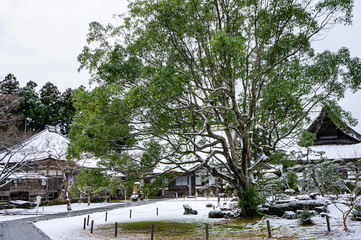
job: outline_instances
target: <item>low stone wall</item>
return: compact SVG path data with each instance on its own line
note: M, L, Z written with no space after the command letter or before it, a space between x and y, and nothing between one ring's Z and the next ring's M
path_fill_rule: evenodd
M285 211L292 211L296 212L298 210L305 210L303 209L315 210L317 206L318 207L323 207L327 206L327 202L322 200L296 200L298 201L293 201L286 203L270 205L265 208L262 208L261 212L265 214L276 215L281 217L284 215Z

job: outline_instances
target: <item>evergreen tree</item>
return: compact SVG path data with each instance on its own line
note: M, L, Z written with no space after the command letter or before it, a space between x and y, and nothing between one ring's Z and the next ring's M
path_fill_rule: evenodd
M25 87L21 89L20 94L20 98L19 115L21 115L23 119L26 130L33 130L38 131L42 130L47 123L45 118L43 117L47 109L45 105L41 101L38 95L33 88L27 86L35 86L30 83Z
M8 74L0 83L0 93L5 94L12 94L14 95L19 93L19 83L16 78L13 74Z
M56 86L52 83L51 82L47 82L40 90L40 99L45 109L44 114L43 112L44 123L43 128L46 124L53 125L57 125L60 118L59 109L60 111L60 92Z
M58 124L61 128L62 134L66 135L69 131L71 122L73 117L75 113L75 109L73 105L73 99L72 95L73 93L72 89L68 88L61 94L59 104L59 120Z
M40 90L40 98L43 104L47 105L48 106L56 105L59 101L60 97L60 92L56 86L52 83L51 82L47 82Z
M31 88L29 89L35 90L35 89L38 85L38 84L30 80L31 81L27 82L26 87Z
M13 74L8 74L0 83L0 130L5 131L9 128L15 128L20 124L19 118L16 114L18 110L19 106L19 99L18 95L19 89L19 83L16 78Z

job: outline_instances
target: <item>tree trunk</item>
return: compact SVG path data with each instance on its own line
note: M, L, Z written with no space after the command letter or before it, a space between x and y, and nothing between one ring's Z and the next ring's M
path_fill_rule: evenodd
M344 215L346 214L343 215L343 220L344 230L347 231L348 231L347 222L347 218L349 214Z
M321 197L325 197L323 191L318 182L316 178L315 170L313 167L312 170L311 176L316 186L319 190L321 195L323 196Z
M262 203L261 202L256 189L250 182L245 179L241 179L239 176L238 179L233 183L236 188L237 197L239 198L239 206L241 209L241 213L242 217L248 217L257 216L258 214L258 205Z
M70 211L72 210L71 206L71 202L69 196L69 189L70 189L69 185L68 178L64 171L62 171L63 181L63 188L62 190L65 197L66 202L67 206L67 210Z
M71 205L71 201L70 200L68 191L66 191L66 196L67 210L70 211L72 210Z

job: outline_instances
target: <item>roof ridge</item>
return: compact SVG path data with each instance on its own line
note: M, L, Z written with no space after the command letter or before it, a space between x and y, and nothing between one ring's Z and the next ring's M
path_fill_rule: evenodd
M344 133L344 134L353 139L357 141L361 142L361 134L360 134L352 128L344 121L340 118L339 117L340 124L338 124L328 115L330 115L326 108L322 108L322 109L319 115L312 123L308 128L307 131L311 132L316 134L320 129L326 117L331 120L336 127L338 129Z

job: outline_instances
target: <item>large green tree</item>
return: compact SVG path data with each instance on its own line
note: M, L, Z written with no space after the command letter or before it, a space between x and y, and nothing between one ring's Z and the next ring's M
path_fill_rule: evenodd
M214 0L210 1L190 0L135 0L129 4L129 16L121 17L124 24L117 27L91 22L86 46L79 56L80 68L90 70L92 80L100 85L91 91L84 91L77 96L78 112L70 137L84 141L74 141L70 149L73 153L101 150L102 154L120 157L128 148L140 150L152 156L152 167L158 162L182 168L188 163L195 169L203 167L208 169L212 174L231 183L236 189L244 215L255 214L255 207L248 203L255 200L256 191L253 186L253 172L263 162L268 161L273 152L299 135L310 111L323 105L338 109L337 102L349 88L356 90L360 88L361 66L359 58L351 58L348 50L344 48L335 53L327 51L316 55L311 45L312 40L322 37L334 24L351 24L353 0ZM152 140L160 146L148 148L146 143ZM94 102L92 112L87 105L90 102Z

